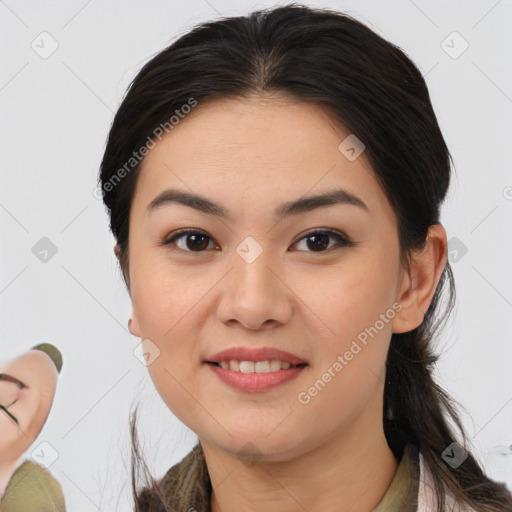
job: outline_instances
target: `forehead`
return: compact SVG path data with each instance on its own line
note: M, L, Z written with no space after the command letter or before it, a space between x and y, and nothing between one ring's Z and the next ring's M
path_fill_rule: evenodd
M268 164L272 161L293 161L305 157L317 159L320 152L325 152L328 148L338 151L339 142L349 134L345 129L337 126L326 108L316 103L303 102L284 96L255 98L250 99L228 98L207 101L199 104L166 134L162 143L157 143L158 149L150 152L143 163L143 168L163 156L167 149L177 150L181 153L194 149L187 156L193 159L214 155L230 162L245 155L255 157Z
M132 207L140 209L152 201L157 194L168 187L174 186L203 195L215 194L219 201L233 201L234 196L259 196L272 202L302 196L313 190L317 192L340 186L359 196L366 202L385 207L386 199L363 152L356 160L349 160L340 149L340 144L350 135L349 131L336 121L326 108L316 103L304 102L285 96L244 99L226 98L200 103L165 135L147 155L142 162Z

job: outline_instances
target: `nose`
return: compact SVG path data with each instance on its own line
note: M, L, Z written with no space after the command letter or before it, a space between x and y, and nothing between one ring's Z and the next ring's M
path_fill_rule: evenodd
M240 324L248 329L257 330L272 328L290 321L294 310L293 306L294 294L284 281L284 272L281 266L271 261L270 250L264 250L254 259L246 259L243 251L232 253L232 269L222 281L221 294L217 309L217 318L222 322L228 325Z

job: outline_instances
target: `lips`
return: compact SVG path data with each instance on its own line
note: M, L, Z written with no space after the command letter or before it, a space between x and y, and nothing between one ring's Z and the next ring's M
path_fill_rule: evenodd
M277 371L273 371L265 373L244 373L223 368L214 363L207 363L206 365L211 372L215 375L225 384L238 391L249 393L260 393L272 390L280 386L297 378L302 372L306 371L307 365L306 363Z
M262 347L258 348L246 347L233 347L219 352L205 360L206 363L219 363L223 361L229 361L233 360L240 361L252 361L254 362L270 360L278 360L282 362L290 363L290 365L307 365L308 363L294 354L272 347Z

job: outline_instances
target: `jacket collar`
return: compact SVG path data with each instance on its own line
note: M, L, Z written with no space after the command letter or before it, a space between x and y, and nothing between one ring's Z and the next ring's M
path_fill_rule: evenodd
M414 512L418 511L418 493L420 477L420 463L418 447L408 443L404 448L397 470L386 493L373 512ZM188 453L184 459L169 470L161 481L162 489L165 495L169 497L171 504L181 510L184 504L179 502L183 494L184 487L192 487L194 507L198 512L210 512L211 485L208 475L202 475L208 495L203 497L196 491L200 486L194 485L193 479L204 465L204 454L197 444L192 451ZM185 464L190 468L187 474L183 475L179 468ZM177 492L179 488L183 492Z
M398 511L405 512L416 512L418 508L418 493L420 476L419 455L418 449L415 445L407 444L404 448L403 453L395 474L386 493L373 512L394 512Z

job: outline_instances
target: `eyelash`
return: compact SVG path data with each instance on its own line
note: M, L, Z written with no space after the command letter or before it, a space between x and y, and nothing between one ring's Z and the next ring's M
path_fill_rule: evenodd
M355 242L350 241L343 233L326 229L319 229L306 233L303 237L298 240L293 245L297 244L305 239L314 235L320 234L329 235L337 240L338 249L345 247L352 247L356 245ZM160 245L169 246L179 239L184 237L186 235L195 234L203 235L213 241L205 232L193 228L189 228L178 231L169 238L163 241ZM206 251L207 250L194 251L177 248L171 248L171 250L194 254L198 254ZM317 254L328 253L332 251L333 247L320 251L301 251L304 252L308 252L312 254Z

